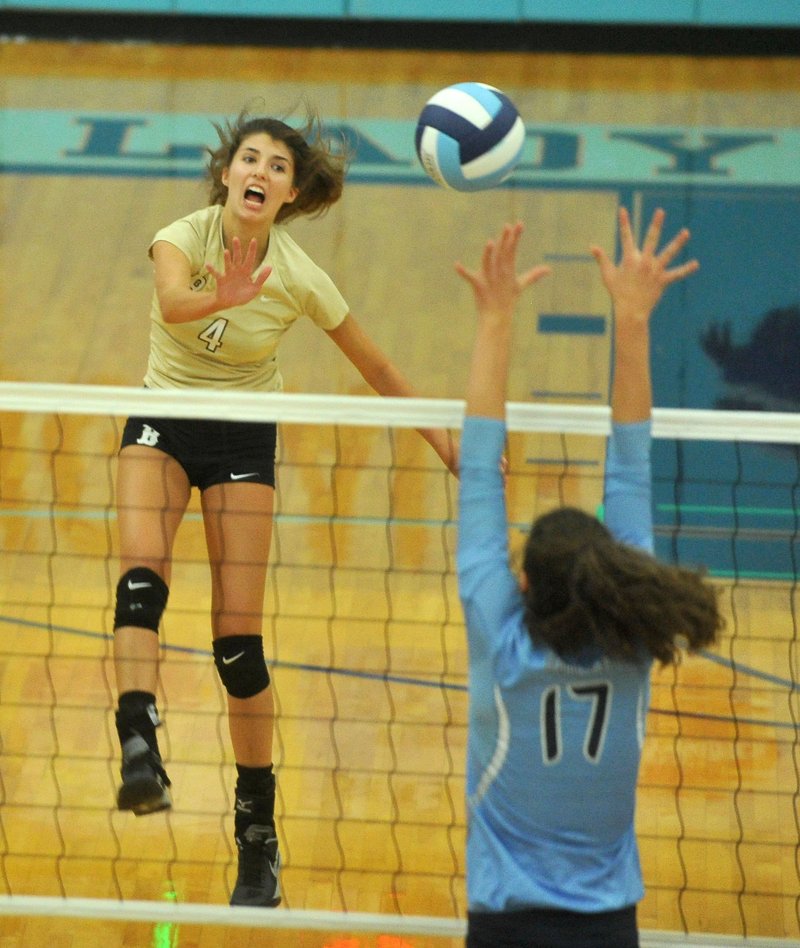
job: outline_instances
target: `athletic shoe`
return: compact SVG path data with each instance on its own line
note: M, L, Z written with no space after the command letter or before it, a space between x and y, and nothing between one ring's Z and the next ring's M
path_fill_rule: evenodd
M119 810L130 810L138 816L170 808L172 803L169 791L170 781L163 767L160 756L152 750L141 736L135 735L123 743L121 772L122 784L118 792L117 805Z
M235 836L238 850L238 871L237 880L230 901L230 905L269 907L277 906L281 900L279 879L280 865L280 857L274 825L251 824L242 836Z

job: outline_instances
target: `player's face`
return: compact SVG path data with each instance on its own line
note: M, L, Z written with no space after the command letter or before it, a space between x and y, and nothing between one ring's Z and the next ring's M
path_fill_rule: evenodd
M226 206L247 217L273 220L283 204L294 202L298 192L293 184L294 176L294 161L291 149L283 142L275 140L265 133L256 133L243 139L229 166L223 170L222 182L228 189Z

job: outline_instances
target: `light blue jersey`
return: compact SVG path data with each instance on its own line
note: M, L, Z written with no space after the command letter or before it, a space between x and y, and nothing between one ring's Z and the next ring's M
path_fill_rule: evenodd
M604 659L586 665L566 663L549 649L534 645L524 623L523 602L516 575L510 570L504 486L500 466L506 435L504 422L468 416L463 429L460 465L460 519L457 560L460 594L465 614L470 654L467 802L468 816L467 883L469 911L492 912L538 907L585 912L611 911L635 904L644 895L634 827L635 795L649 693L650 659L638 665ZM605 524L618 539L652 552L650 422L613 426L606 463Z

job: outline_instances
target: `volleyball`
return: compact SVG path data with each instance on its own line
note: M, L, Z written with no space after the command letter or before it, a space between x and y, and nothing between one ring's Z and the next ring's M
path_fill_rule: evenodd
M425 172L440 186L461 191L479 191L495 187L510 175L520 160L525 137L524 124L515 106L503 92L487 84L478 82L462 82L443 88L427 101L420 114L416 128L415 143L418 158Z

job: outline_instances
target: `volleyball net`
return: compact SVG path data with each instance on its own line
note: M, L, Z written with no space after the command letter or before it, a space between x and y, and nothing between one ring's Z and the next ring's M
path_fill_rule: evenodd
M324 944L386 948L460 943L464 927L466 647L454 569L458 485L413 428L446 427L457 437L464 413L461 401L254 394L0 383L0 753L0 914L125 918L163 924L264 925L362 934ZM647 893L638 911L644 944L738 944L800 937L800 919L797 575L800 423L784 414L656 410L653 417L657 555L688 565L704 564L721 590L729 627L720 648L655 673L640 780L637 826ZM114 809L120 756L114 726L113 615L118 566L114 489L119 432L128 415L279 421L276 505L264 617L265 643L276 700L277 822L283 860L281 909L256 914L227 906L236 871L231 812L234 766L228 741L225 699L211 659L209 574L200 506L194 495L176 540L169 605L162 624L158 701L164 723L159 740L173 787L173 810L141 819ZM531 518L559 504L599 510L609 413L602 407L509 404L508 493L512 551L518 553Z

